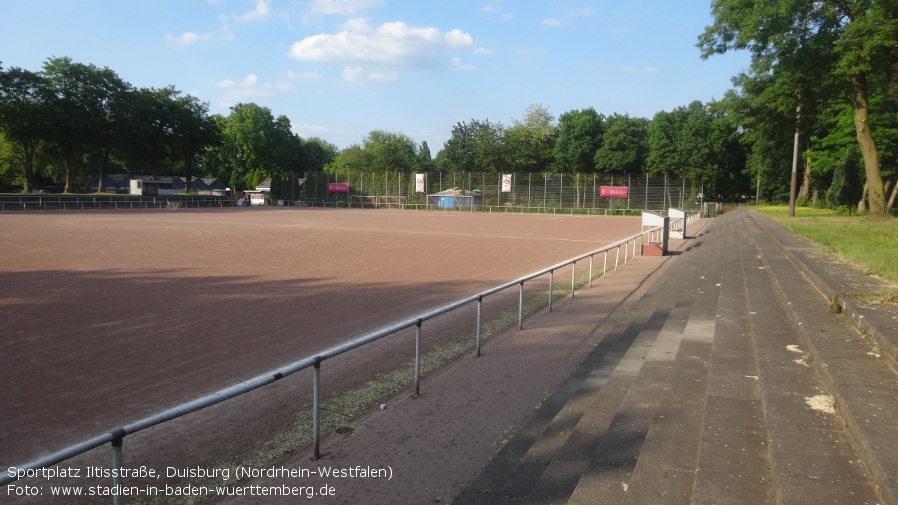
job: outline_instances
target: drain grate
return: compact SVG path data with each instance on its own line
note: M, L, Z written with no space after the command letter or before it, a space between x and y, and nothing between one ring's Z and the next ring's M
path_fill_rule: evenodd
M335 431L336 434L346 437L350 436L354 431L355 430L351 427L347 426L338 427Z

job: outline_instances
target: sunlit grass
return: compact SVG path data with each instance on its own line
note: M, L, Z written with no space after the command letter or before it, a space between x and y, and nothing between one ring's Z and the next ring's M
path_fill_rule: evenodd
M788 206L761 206L756 209L784 224L795 232L825 247L827 252L835 253L866 270L870 274L877 275L898 283L898 219L889 217L881 218L873 218L866 216L847 216L834 210L803 207L796 208L795 217L788 217Z

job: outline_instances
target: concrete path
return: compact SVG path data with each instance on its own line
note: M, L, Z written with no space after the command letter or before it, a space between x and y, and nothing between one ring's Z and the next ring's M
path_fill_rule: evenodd
M408 390L323 439L321 460L311 461L307 450L260 470L270 476L243 480L235 486L255 495L216 500L220 503L295 503L296 497L258 496L265 492L315 492L313 503L655 503L895 503L898 495L898 379L889 342L896 337L897 307L867 306L840 296L841 315L830 311L832 295L881 289L843 264L835 264L777 224L753 212L739 210L697 225L668 257L640 257L586 289L525 321L525 329L507 331L487 341L480 358L465 356L424 380L420 397Z

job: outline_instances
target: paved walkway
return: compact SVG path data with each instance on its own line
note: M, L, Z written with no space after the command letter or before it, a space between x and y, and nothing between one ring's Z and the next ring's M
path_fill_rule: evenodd
M843 315L827 312L832 294L864 292L881 287L818 254L815 247L759 215L740 210L697 225L686 240L674 242L674 256L641 257L546 311L525 321L525 330L512 329L488 340L480 358L465 356L424 380L420 397L407 390L346 426L351 433L324 437L321 460L311 461L305 450L263 469L272 476L243 480L236 487L253 493L308 485L316 494L314 503L720 503L894 503L898 484L898 444L893 421L898 415L898 382L890 356L898 311L891 307L861 305L842 295ZM256 496L221 499L216 503L294 503L296 498ZM859 336L849 316L868 328L869 340Z

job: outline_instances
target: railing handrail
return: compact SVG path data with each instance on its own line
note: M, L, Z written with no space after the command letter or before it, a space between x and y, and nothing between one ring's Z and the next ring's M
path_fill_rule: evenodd
M110 442L120 442L124 437L252 391L312 366L316 366L326 360L403 330L420 325L421 323L466 305L479 301L488 296L547 274L590 257L624 246L633 241L635 258L635 241L645 235L660 231L660 226L641 232L598 249L524 276L517 279L431 310L419 315L360 337L281 367L189 402L180 405L76 444L38 460L14 468L26 471L50 466L81 454ZM19 479L4 471L0 476L0 486Z

